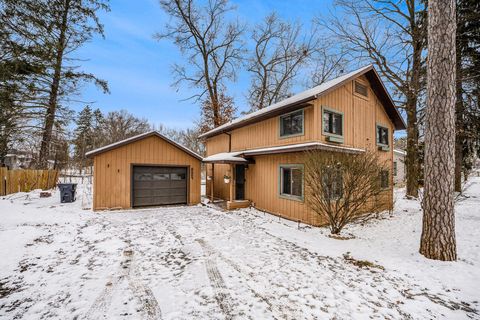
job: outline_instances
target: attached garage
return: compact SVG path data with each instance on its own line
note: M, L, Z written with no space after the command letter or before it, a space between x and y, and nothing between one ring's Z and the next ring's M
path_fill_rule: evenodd
M87 156L93 158L94 162L93 197L93 210L123 209L141 207L183 204L192 205L200 202L201 156L155 131L151 131L89 152Z

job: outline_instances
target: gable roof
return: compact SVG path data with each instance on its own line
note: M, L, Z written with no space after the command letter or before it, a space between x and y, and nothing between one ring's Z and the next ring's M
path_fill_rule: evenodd
M234 129L238 128L276 116L287 112L302 108L311 101L334 90L348 82L364 74L371 84L373 90L381 102L394 125L396 130L405 130L406 126L403 119L399 113L392 99L378 74L372 64L359 69L326 82L320 85L302 92L272 105L233 120L209 131L201 135L200 138L206 138L230 131Z
M204 159L199 155L193 151L178 143L168 138L162 134L157 131L151 131L146 133L145 133L134 136L102 147L89 151L85 155L90 158L96 155L115 149L124 145L144 139L153 136L159 137L165 141L178 148L195 158L201 161Z

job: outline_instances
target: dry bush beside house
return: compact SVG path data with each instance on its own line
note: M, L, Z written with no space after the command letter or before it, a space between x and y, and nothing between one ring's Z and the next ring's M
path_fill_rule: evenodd
M339 234L344 226L367 212L374 213L385 209L385 204L382 200L382 194L389 186L390 177L387 162L381 162L377 154L372 152L353 154L334 152L324 152L316 150L305 153L305 188L307 195L305 199L312 210L328 222L332 234Z

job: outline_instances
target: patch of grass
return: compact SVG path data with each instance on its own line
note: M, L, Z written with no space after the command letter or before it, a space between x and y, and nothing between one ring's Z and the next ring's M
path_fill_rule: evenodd
M367 260L359 260L352 257L351 256L349 252L348 252L343 255L344 260L349 263L354 265L360 268L365 268L370 269L374 268L375 269L385 270L386 269L382 266L374 263Z
M330 234L327 236L333 239L340 240L348 240L355 239L355 236L353 234L343 235L334 234Z

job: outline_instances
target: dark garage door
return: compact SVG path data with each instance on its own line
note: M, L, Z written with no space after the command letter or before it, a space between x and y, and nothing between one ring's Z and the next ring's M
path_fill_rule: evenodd
M133 166L133 207L146 206L176 204L187 204L187 169L183 167L167 167L145 166Z

